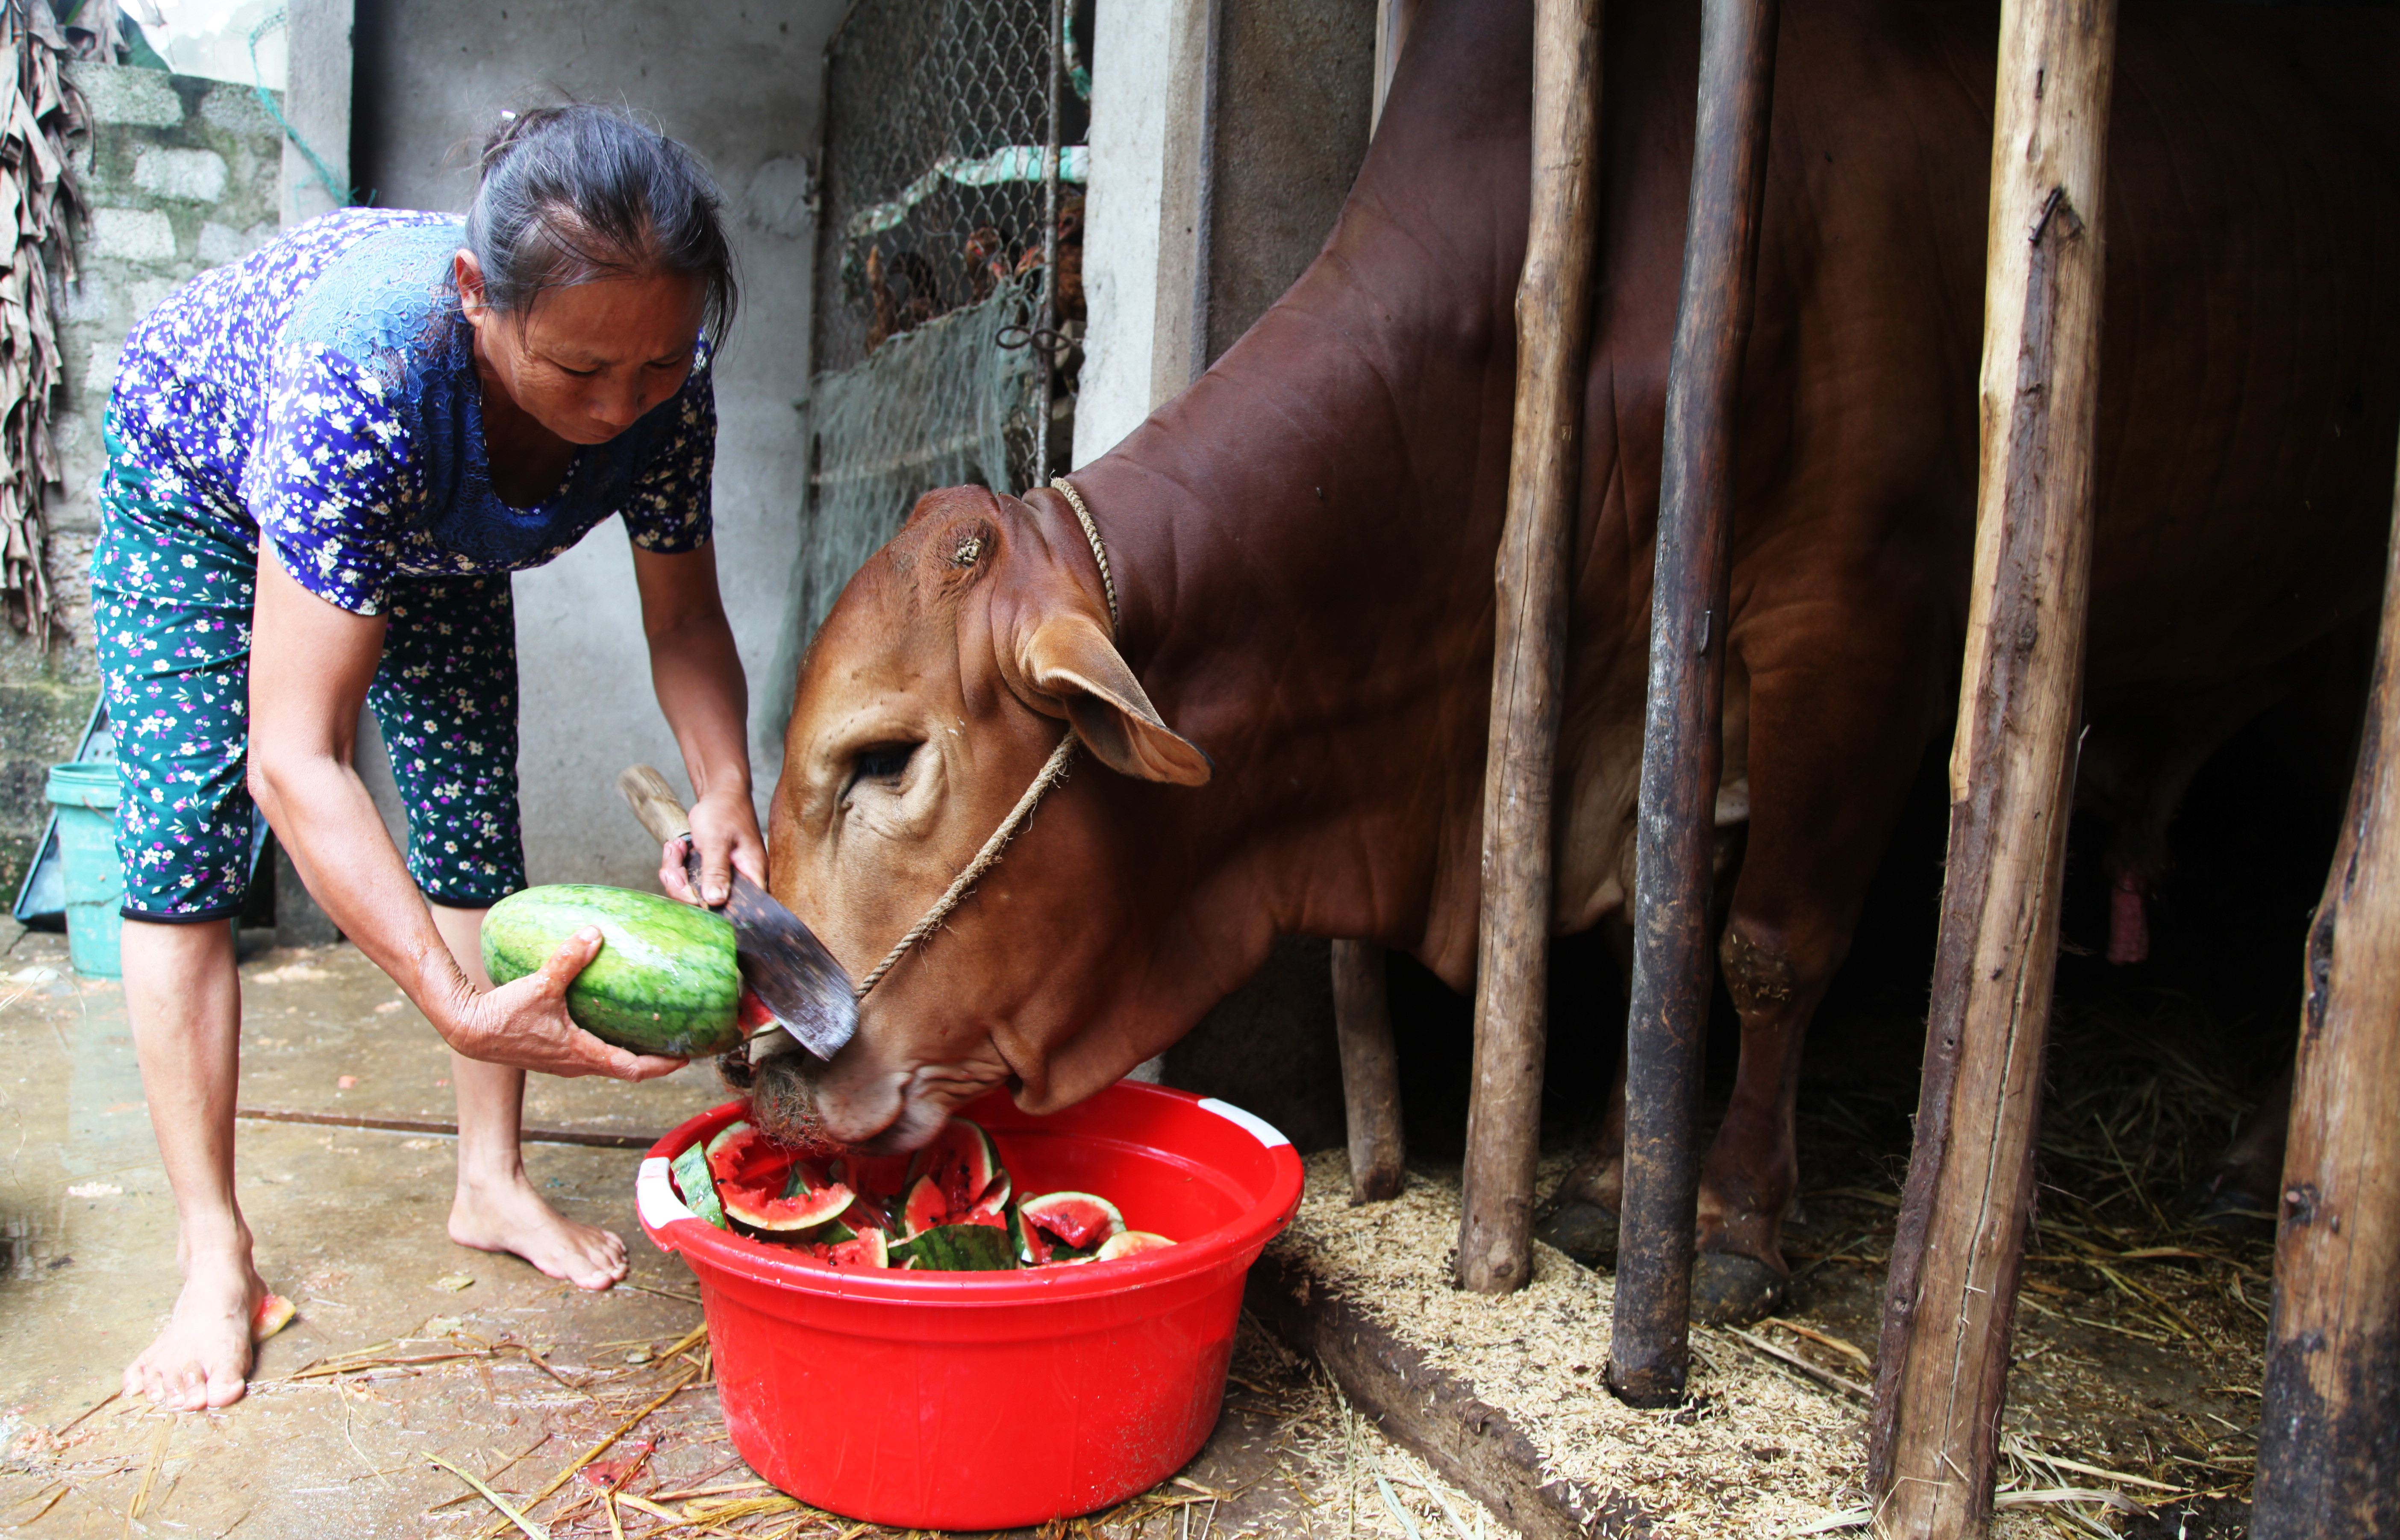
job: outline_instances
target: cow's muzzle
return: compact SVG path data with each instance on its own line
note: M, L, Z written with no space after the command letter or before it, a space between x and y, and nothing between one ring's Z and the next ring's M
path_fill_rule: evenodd
M947 1118L939 1108L920 1107L906 1092L905 1078L887 1074L864 1062L866 1046L855 1038L830 1063L820 1061L779 1032L762 1035L721 1057L720 1074L730 1087L749 1097L752 1124L778 1141L802 1149L828 1152L847 1150L875 1154L908 1152L928 1140Z

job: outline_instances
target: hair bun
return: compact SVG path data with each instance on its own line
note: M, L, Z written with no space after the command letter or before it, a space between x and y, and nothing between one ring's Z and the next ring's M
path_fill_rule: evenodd
M721 341L737 300L730 247L723 229L720 193L697 157L626 112L573 102L503 113L483 148L476 198L467 222L467 241L483 271L486 300L502 312L523 312L542 290L646 271L664 271L696 278L706 291L705 326Z

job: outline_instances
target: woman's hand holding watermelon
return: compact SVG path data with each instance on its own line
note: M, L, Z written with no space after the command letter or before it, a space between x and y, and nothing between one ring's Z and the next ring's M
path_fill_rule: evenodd
M573 934L534 973L487 991L471 991L434 1023L452 1047L469 1057L567 1078L599 1075L636 1083L672 1073L688 1062L680 1058L636 1054L608 1044L573 1023L565 1002L569 984L602 950L602 932L593 925Z

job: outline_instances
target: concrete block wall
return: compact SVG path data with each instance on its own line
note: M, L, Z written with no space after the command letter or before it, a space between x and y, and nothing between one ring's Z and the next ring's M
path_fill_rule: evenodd
M75 165L92 219L77 251L80 279L59 296L65 385L53 417L64 482L50 492L48 566L65 624L46 655L11 629L0 629L0 892L12 898L48 815L43 782L48 764L71 756L99 689L92 644L88 566L98 526L96 490L104 457L101 423L122 340L135 321L176 287L205 268L238 259L274 236L277 219L281 133L252 88L130 66L79 61L67 72L90 104L91 134L75 150Z

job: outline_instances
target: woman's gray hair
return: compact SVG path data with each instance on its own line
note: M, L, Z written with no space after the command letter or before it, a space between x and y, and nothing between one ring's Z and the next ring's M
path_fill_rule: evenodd
M670 273L700 280L705 292L704 323L710 337L720 345L737 307L737 287L720 211L722 197L713 179L692 152L621 113L595 105L573 103L508 114L482 149L479 187L467 224L467 241L483 271L486 301L497 309L523 316L541 292L609 278Z

